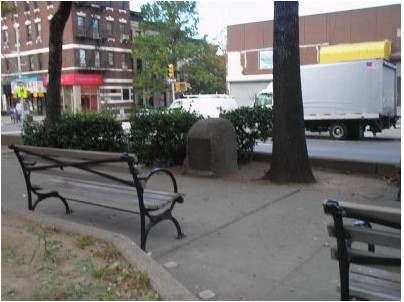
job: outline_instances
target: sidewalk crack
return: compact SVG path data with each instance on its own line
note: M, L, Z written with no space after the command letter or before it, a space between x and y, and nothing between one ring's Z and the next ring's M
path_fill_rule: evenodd
M241 215L216 228L212 230L206 232L200 235L174 247L161 253L159 253L155 254L154 259L157 259L163 257L163 256L176 250L185 245L189 245L189 244L198 240L204 238L221 230L239 221L260 211L276 203L296 194L302 190L298 189L297 189L293 191L274 200L264 204L261 206L255 209Z

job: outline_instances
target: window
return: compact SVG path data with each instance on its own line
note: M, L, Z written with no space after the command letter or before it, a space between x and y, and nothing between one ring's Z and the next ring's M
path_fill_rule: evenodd
M3 30L3 36L2 34L3 38L3 44L8 45L8 41L9 39L8 34L8 30Z
M107 21L106 25L107 31L107 36L109 37L113 37L113 22L111 21Z
M79 63L80 67L86 67L86 51L84 49L80 49L79 52Z
M5 64L7 72L8 71L10 70L9 61L9 59L5 59Z
M128 67L126 61L126 54L122 53L121 56L121 63L122 69L127 69Z
M100 53L99 51L95 51L95 55L94 64L96 68L100 68Z
M25 9L23 10L27 11L30 11L29 1L25 1L24 7Z
M129 94L130 96L129 91L129 89L125 89L121 90L123 91L123 100L129 100Z
M34 1L34 9L38 9L38 2L36 1Z
M85 36L85 18L82 16L77 16L77 28L78 36Z
M34 59L33 55L29 55L28 57L29 63L29 70L32 71L34 70Z
M38 69L41 70L43 69L43 56L41 53L37 55L38 61Z
M126 10L125 1L121 1L117 2L119 3L119 9L122 10Z
M125 23L121 23L119 24L120 30L120 32L121 36L125 34L126 28Z
M32 41L32 26L33 25L29 24L27 25L26 26L26 36L27 34L26 38L27 36L26 40L28 41Z
M113 52L109 52L108 55L108 65L111 66L109 67L114 66L114 56Z
M37 23L35 23L36 35L37 39L40 38L41 38L41 23L39 22Z
M273 67L273 51L271 50L268 50L264 51L260 51L259 54L259 68L260 70L265 69L272 69Z
M92 21L92 27L93 37L94 39L98 39L100 37L99 32L99 20L97 18L93 18Z
M107 7L112 7L112 1L105 1L106 8Z

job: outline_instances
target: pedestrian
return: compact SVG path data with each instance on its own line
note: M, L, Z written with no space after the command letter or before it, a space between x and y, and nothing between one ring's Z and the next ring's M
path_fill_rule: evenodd
M21 101L18 101L15 108L16 109L17 117L17 124L20 120L21 122L22 113L23 115L23 109L24 111L23 105Z

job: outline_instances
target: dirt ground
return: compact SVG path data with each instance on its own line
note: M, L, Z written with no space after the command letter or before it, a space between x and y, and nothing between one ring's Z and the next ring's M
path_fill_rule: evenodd
M1 221L1 300L124 300L159 300L158 294L151 289L149 279L147 275L131 267L120 257L119 252L114 246L96 240L88 236L84 236L63 232L54 228L47 228L2 212Z
M158 300L158 295L149 287L149 281L146 275L131 268L123 261L114 247L87 237L63 232L56 229L45 228L9 215L2 213L1 222L2 229L1 248L2 300L129 300L133 299L152 300ZM325 193L329 196L373 202L381 200L395 200L398 188L395 175L377 176L369 176L346 173L336 173L332 171L313 169L317 183L303 186L303 190L312 190ZM248 164L240 165L239 171L224 178L238 183L257 182L267 185L275 185L266 180L262 180L269 167L265 163L253 162ZM181 167L171 169L176 173L182 173Z

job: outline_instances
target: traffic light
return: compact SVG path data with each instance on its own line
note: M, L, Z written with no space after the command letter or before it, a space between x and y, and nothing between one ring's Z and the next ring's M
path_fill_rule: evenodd
M168 76L170 79L174 79L175 75L174 74L174 65L172 64L168 64L167 67Z

